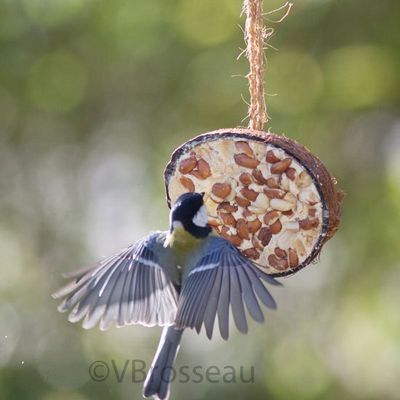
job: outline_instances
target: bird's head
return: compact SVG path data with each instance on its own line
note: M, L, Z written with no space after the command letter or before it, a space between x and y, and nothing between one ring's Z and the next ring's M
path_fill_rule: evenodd
M169 232L169 240L167 239L166 245L171 245L171 238L173 241L174 233L178 231L190 235L191 237L199 239L207 237L211 233L211 228L208 224L208 217L206 208L203 201L204 193L185 193L178 197L172 208L170 213Z

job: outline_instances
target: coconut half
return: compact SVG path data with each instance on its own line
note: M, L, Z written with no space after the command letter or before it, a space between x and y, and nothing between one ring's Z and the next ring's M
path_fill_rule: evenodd
M182 145L173 154L165 170L165 181L168 205L174 202L178 196L188 191L205 192L204 198L209 217L209 223L216 233L229 240L247 257L274 276L282 276L293 274L313 261L320 252L324 243L334 235L339 225L342 193L336 186L336 182L319 159L302 145L286 137L263 132L237 128L235 129L223 129L200 135Z

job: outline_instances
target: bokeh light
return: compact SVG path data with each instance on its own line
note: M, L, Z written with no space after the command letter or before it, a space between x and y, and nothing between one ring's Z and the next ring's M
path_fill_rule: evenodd
M179 31L184 38L190 43L206 46L214 45L225 42L233 35L237 28L237 14L232 12L232 7L227 7L228 0L224 0L216 2L212 0L194 1L190 1L180 0L177 11L177 22Z
M47 54L41 57L33 64L29 73L27 87L29 97L33 105L45 111L52 112L65 112L69 111L78 105L84 97L87 83L87 72L84 66L77 57L70 53L62 50L54 53Z
M276 346L273 351L266 377L271 383L270 387L275 398L280 399L296 398L297 399L312 399L319 398L327 392L331 383L329 371L322 358L317 353L310 344L289 336Z
M305 53L297 51L279 51L269 64L267 70L267 90L269 95L267 98L272 110L276 110L283 114L300 114L311 108L317 101L323 89L323 75L320 67L317 61L313 58ZM282 86L286 88L286 91L281 91Z
M148 1L138 2L120 1L104 3L98 10L93 21L96 31L101 39L107 45L108 51L115 52L125 57L133 56L137 60L142 57L148 56L161 49L163 45L165 33L162 31L165 24L165 18L168 18L168 8L161 3Z
M82 0L22 0L23 11L33 23L41 25L45 27L54 27L62 24L81 16L84 12L88 1Z
M325 70L328 88L329 103L345 108L354 109L371 106L379 103L391 100L396 92L395 88L398 84L398 76L396 63L392 55L385 49L375 46L369 46L365 45L361 46L352 45L347 47L341 48L334 51L329 54L325 62Z

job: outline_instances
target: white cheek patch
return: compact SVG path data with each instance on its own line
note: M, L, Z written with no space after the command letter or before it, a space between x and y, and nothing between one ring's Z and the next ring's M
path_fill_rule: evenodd
M172 225L173 229L179 229L179 228L183 229L183 224L179 221L174 221Z
M206 227L208 222L208 217L206 207L203 205L195 215L192 220L195 225L199 227Z

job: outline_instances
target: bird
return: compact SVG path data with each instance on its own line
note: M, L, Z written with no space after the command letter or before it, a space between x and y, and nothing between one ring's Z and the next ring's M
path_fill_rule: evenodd
M169 229L165 231L156 231L93 266L65 275L71 281L52 295L55 299L64 299L57 309L61 312L70 311L68 321L75 322L83 320L82 327L88 329L99 324L100 330L106 330L114 323L119 327L134 324L138 324L149 327L158 326L164 327L156 354L144 382L143 396L163 400L169 398L169 385L173 364L179 349L183 332L187 328L195 329L199 333L204 325L207 338L212 339L216 316L221 337L227 341L229 334L230 309L237 329L244 334L248 332L247 314L256 321L264 322L264 315L259 302L270 309L276 309L276 303L265 284L282 285L243 255L227 240L214 233L208 222L208 216L203 193L190 192L180 195L171 208L169 216Z

